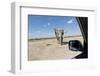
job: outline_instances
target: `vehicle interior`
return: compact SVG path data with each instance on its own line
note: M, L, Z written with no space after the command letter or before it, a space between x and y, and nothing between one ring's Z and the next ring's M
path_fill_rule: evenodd
M88 58L88 18L86 17L76 17L76 19L79 25L83 38L83 45L79 42L81 41L75 40L70 40L69 43L69 49L73 51L78 51L76 50L81 51L83 52L79 55L75 57L75 59L79 59L82 58L80 59Z

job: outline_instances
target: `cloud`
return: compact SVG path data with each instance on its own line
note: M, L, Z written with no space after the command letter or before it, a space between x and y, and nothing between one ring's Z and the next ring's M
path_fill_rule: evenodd
M49 21L48 23L48 27L50 25Z
M47 27L51 25L52 24L48 22L47 25L43 25L43 27Z
M71 20L67 21L68 25L69 24L73 22L72 18Z

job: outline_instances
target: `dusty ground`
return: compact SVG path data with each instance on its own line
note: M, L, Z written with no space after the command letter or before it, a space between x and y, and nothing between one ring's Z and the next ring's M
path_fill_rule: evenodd
M71 59L78 55L82 53L83 52L77 51L73 51L69 50L68 45L67 41L68 42L70 40L78 40L82 42L83 42L83 40L82 36L78 36L76 37L70 37L64 38L64 42L65 44L61 46L60 44L57 44L57 40L55 39L51 39L41 40L33 41L29 41L29 45L27 46L29 46L28 50L29 48L28 53L28 60L46 60L50 59L48 60L55 59Z

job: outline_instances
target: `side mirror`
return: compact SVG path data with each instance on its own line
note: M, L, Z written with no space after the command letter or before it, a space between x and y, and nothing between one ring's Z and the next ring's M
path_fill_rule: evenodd
M69 49L73 51L82 51L83 49L81 42L77 40L70 40L68 46L69 44Z

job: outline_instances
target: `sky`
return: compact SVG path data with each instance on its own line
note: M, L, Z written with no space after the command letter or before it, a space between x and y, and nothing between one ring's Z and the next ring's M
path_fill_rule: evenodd
M51 37L55 37L54 29L56 28L61 29L59 28L64 29L64 36L70 36L77 35L81 35L81 32L77 21L75 17L73 16L52 16L48 15L50 16L42 15L28 15L28 31L29 39L36 38L42 38Z

